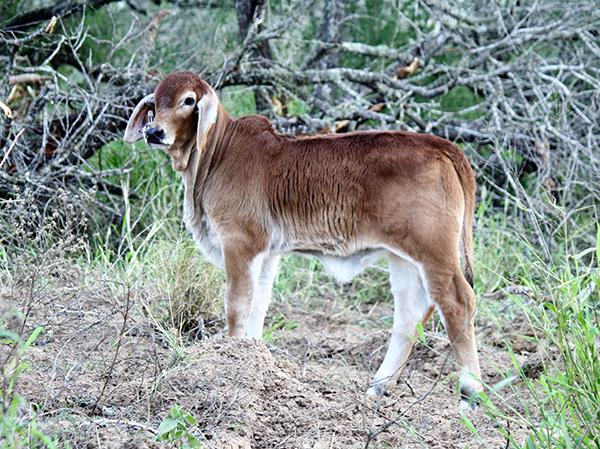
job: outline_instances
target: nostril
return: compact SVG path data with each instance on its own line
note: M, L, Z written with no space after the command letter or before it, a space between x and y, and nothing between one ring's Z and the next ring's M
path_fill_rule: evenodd
M161 142L165 135L164 131L161 128L157 127L152 127L147 130L146 133L147 140L151 143L161 143Z

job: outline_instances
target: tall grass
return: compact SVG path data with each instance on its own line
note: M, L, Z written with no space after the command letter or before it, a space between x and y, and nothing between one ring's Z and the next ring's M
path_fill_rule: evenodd
M551 261L545 258L542 251L530 243L526 229L508 223L505 217L480 215L478 224L483 225L479 234L480 272L477 288L480 293L516 285L527 294L507 294L502 302L482 301L481 308L488 319L500 316L500 321L508 322L519 313L533 329L533 340L538 352L530 356L535 359L534 368L520 363L510 344L507 345L513 366L513 375L490 387L483 396L484 410L495 418L511 447L532 449L577 448L600 448L600 295L600 272L598 268L600 257L600 227L592 231L595 224L592 219L582 222L589 234L595 235L595 245L582 249L581 232L581 228L576 230L577 240L567 231L563 232L561 246L554 248ZM527 429L528 437L523 441L517 439L511 431L511 426Z

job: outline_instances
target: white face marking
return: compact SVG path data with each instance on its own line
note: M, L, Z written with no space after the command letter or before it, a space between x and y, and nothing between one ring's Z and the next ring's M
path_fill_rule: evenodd
M144 131L144 141L150 146L154 148L161 149L165 149L172 145L174 142L174 138L173 138L165 133L165 138L162 139L160 143L149 142L145 130Z
M188 109L192 110L196 104L197 97L195 92L190 90L191 91L187 91L182 95L180 96L178 107L182 109Z

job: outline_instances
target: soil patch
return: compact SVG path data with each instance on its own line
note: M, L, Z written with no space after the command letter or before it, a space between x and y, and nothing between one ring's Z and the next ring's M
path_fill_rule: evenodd
M502 448L506 439L497 432L495 423L481 412L470 416L476 436L462 423L457 411L456 376L445 334L428 331L426 344L417 344L391 395L380 399L367 398L364 394L373 373L384 354L389 333L382 324L391 313L391 305L382 305L366 318L326 303L316 309L280 303L274 305L273 314L281 313L296 325L273 333L275 340L269 343L215 336L189 345L176 357L167 340L143 313L141 306L133 301L124 327L125 303L106 294L81 292L76 301L54 297L51 302L37 304L27 319L27 329L40 325L46 330L26 355L30 367L18 384L19 393L36 405L43 428L69 441L73 448L149 448L172 447L154 440L156 428L174 405L182 406L198 419L199 425L191 430L207 448L362 448L369 442L370 448ZM494 385L512 368L504 348L480 334L480 350L484 382ZM0 306L4 313L22 304L17 294L2 294ZM524 429L513 429L519 440L525 436Z

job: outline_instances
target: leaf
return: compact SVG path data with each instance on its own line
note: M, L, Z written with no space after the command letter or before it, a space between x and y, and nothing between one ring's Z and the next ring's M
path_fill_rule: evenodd
M32 331L32 332L25 342L24 347L27 348L31 346L35 341L39 335L43 330L43 327L39 326Z
M189 433L187 433L186 438L187 438L188 446L193 449L197 449L202 448L202 445L198 439L193 435Z
M461 417L463 423L467 428L473 435L477 435L478 434L477 430L471 420L464 414L462 414Z
M15 333L6 329L0 329L0 340L4 339L9 340L12 342L16 343L21 341L21 338Z
M195 426L198 422L196 418L190 414L187 414L185 417L185 421L188 425L193 426Z
M44 31L47 33L53 33L58 20L57 16L53 16L48 23Z
M418 322L416 328L418 337L421 342L425 342L425 338L424 334L423 325L421 322Z
M556 314L558 311L554 303L548 301L544 303L544 307Z
M161 438L175 429L176 429L180 422L170 417L166 417L160 424L157 430L158 437L156 441L162 441L158 438Z
M495 384L492 388L493 391L497 392L501 390L514 382L517 378L517 376L511 376Z

